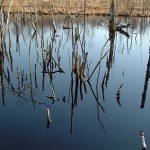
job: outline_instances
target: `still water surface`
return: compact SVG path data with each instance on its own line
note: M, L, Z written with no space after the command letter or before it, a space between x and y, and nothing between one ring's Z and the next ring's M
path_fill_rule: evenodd
M48 22L48 17L40 18L39 15L38 30L35 34L31 24L27 18L25 24L18 22L18 29L12 19L9 25L9 32L7 33L5 47L1 60L1 72L0 76L1 80L0 93L1 97L0 112L0 149L4 150L8 150L12 149L17 150L47 150L49 149L58 150L136 150L141 149L140 140L140 131L144 129L147 146L150 147L150 120L149 116L150 112L149 77L150 64L149 51L150 41L149 37L150 25L150 18L134 18L130 19L124 18L116 18L116 22L119 25L131 24L131 26L123 29L130 37L115 31L114 37L110 37L108 24L109 22L108 18L92 17L87 17L84 23L84 18L72 18L73 24L68 20L64 21L64 16L59 17L54 17L56 25L56 32L54 36L52 25ZM47 116L46 109L49 108L51 117L51 123L47 125ZM71 29L62 29L67 24Z

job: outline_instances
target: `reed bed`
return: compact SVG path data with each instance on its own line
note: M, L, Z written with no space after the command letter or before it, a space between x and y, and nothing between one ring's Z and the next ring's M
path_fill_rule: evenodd
M53 10L54 14L67 14L65 13L72 14L76 14L83 15L84 13L84 7L85 1L86 1L86 15L109 15L109 10L111 2L111 0L57 0L38 0L34 1L30 0L14 0L13 3L12 7L11 12L22 12L22 11L26 13L32 12L33 14L35 11L35 5L37 13L49 14L49 8L53 6ZM136 0L132 1L126 0L119 1L121 0L116 0L115 3L115 5L116 15L123 16L150 16L150 1L148 0ZM7 11L9 6L10 0L5 0L3 4L3 6Z

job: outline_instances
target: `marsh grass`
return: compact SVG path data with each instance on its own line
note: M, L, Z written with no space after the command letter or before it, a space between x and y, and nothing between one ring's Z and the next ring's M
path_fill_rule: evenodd
M84 6L85 0L36 0L37 13L41 13L49 14L49 9L52 5L54 14L67 14L65 13L72 14L77 14L81 15L84 14ZM116 0L115 3L116 15L131 16L150 16L150 1L148 0L125 0L119 1L121 0ZM86 0L86 15L109 15L109 11L111 0ZM34 6L34 1L32 0L13 0L13 4L12 11L13 12L23 11L27 13L30 11L30 12L34 12L35 11ZM9 6L10 0L5 0L3 4L3 5L6 11L7 10Z

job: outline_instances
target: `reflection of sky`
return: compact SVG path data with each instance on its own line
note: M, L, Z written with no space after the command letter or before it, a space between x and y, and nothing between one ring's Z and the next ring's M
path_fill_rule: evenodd
M84 99L80 101L80 93L78 93L78 107L75 107L74 112L73 135L69 136L70 122L71 99L68 103L70 81L69 55L71 60L72 46L72 41L71 30L64 30L61 28L57 28L57 35L59 35L53 43L53 58L57 61L58 48L60 50L61 62L61 66L65 72L65 74L61 74L57 73L53 75L53 81L55 88L56 97L60 99L53 104L52 106L51 101L44 96L51 96L52 93L50 81L48 74L45 75L45 90L42 92L42 55L41 42L42 30L39 26L37 36L38 45L37 47L35 36L32 40L33 31L32 27L28 25L19 34L20 52L16 52L16 37L13 25L10 26L12 46L11 51L13 59L14 72L10 75L16 74L17 67L22 70L29 76L29 45L31 39L31 57L33 85L34 89L34 65L37 64L38 89L35 89L35 98L39 101L45 102L51 104L52 118L53 123L50 130L46 130L43 124L45 120L45 107L39 107L35 110L32 109L33 105L25 105L27 102L21 106L19 102L14 104L13 101L21 101L20 98L16 98L12 93L6 94L8 99L7 102L8 107L6 110L0 109L1 112L2 122L7 123L6 127L3 123L0 131L5 128L2 133L7 137L15 131L17 133L15 138L19 139L21 132L27 140L27 142L31 141L33 149L40 149L36 143L37 141L47 149L50 145L54 149L58 149L58 144L62 150L62 148L67 149L92 149L97 150L102 148L103 150L118 149L125 150L130 148L126 146L129 145L134 149L138 149L139 132L142 128L146 131L147 139L150 138L149 122L148 114L150 113L149 109L150 103L148 93L144 110L140 110L140 106L148 60L149 41L148 37L149 33L148 26L145 27L145 31L140 34L141 29L135 24L141 20L134 20L134 26L136 27L133 31L134 35L131 35L132 28L128 30L130 36L129 40L123 35L116 33L115 44L114 62L110 71L110 76L108 82L108 86L105 90L105 101L102 100L101 84L105 71L107 71L106 64L107 57L104 58L101 65L101 69L98 87L98 94L101 103L106 111L105 115L100 109L100 115L106 130L106 135L99 129L100 125L97 119L96 101L87 83L87 94L84 94ZM109 37L109 34L106 23L104 28L93 23L88 23L86 26L85 39L86 43L85 50L88 54L88 65L91 61L90 74L99 60L101 53L103 47ZM48 26L44 26L44 49L48 51L47 43L52 45L52 31ZM116 93L121 84L123 84L121 91L121 107L117 104ZM94 90L96 89L95 85L97 78L97 69L91 79L91 83ZM103 56L110 48L110 42L109 40L104 49ZM17 118L20 122L23 127L23 123L25 119L26 127L21 128L17 123ZM78 47L76 47L80 55L82 54L80 44L78 41ZM7 120L10 111L12 114L12 121ZM67 103L63 103L62 100L63 96L67 97ZM28 131L34 139L29 138L29 135L23 131ZM24 146L26 142L20 139L20 143ZM122 23L130 21L121 19ZM63 23L61 21L58 27L62 27ZM83 27L80 26L81 33L83 33ZM5 65L9 67L5 57ZM8 125L11 121L13 129ZM80 34L81 41L84 35ZM8 40L6 44L8 48ZM26 149L30 149L26 145ZM37 60L37 55L40 58ZM23 120L21 115L23 115L24 119ZM6 116L5 119L2 115ZM9 102L12 107L9 106ZM7 128L9 129L7 133Z
M141 36L139 33L139 28L133 30L133 36L131 33L132 29L129 29L129 33L132 38L127 39L125 36L118 33L116 34L115 47L115 61L112 68L110 72L111 76L110 77L110 85L116 85L116 89L122 82L129 83L126 85L132 84L132 85L128 87L134 90L133 84L135 87L141 87L143 84L146 69L146 65L148 57L148 33L149 32L145 31L145 36ZM42 70L42 60L41 53L42 55L41 42L42 30L40 27L38 30L37 37L38 47L36 44L36 38L30 39L34 32L31 26L25 26L25 30L21 31L19 35L20 47L20 52L16 52L16 43L15 30L13 25L11 23L10 30L12 29L11 36L12 47L11 49L13 60L13 64L14 68L19 67L17 68L23 69L29 72L29 45L31 40L31 56L32 72L34 72L34 65L37 63L40 65L37 72L40 78ZM109 34L107 29L100 26L91 27L89 23L86 28L85 37L86 46L85 47L85 51L88 51L88 63L91 63L90 72L91 72L93 68L99 60L101 53L102 49L108 38ZM70 77L68 67L69 69L69 55L71 58L72 48L72 41L71 30L64 30L58 27L57 32L58 37L57 37L53 44L54 48L53 49L53 56L57 61L57 53L58 49L60 50L61 62L62 67L66 73L64 76L58 75L54 76L54 80L57 76L60 78ZM51 45L52 32L48 26L44 26L43 30L44 36L44 49L47 50L48 48L47 43ZM102 74L100 78L101 81L105 70L106 62L106 57L102 63L102 69ZM109 41L105 46L103 54L110 48ZM75 48L78 49L80 56L81 54L81 47L79 46ZM57 82L63 84L63 79L59 81L55 80L57 86ZM97 78L96 72L92 79L95 83L94 78ZM83 33L83 27L82 25L79 32ZM124 70L125 78L122 77L122 73ZM82 33L79 38L82 40ZM39 57L37 62L37 55ZM30 27L30 33L28 32ZM68 81L67 85L70 83ZM62 88L64 87L59 86Z
M133 83L133 85L139 84L140 81L141 87L144 80L145 73L148 56L148 33L146 29L143 37L139 33L140 30L138 26L136 31L134 28L133 33L135 34L131 35L132 29L129 29L129 33L132 38L127 39L125 36L118 33L116 34L115 47L115 61L112 68L110 77L114 80L110 80L114 85L116 81L119 85L118 77L123 83L123 81L121 74L124 70L125 76L124 80L128 80L125 82ZM39 66L38 71L39 76L41 76L42 68L42 60L41 53L42 55L41 43L42 29L38 28L37 38L38 46L36 44L36 39L31 39L32 36L34 32L31 26L26 26L20 32L19 36L20 48L20 52L16 52L16 43L15 30L13 25L11 23L10 27L10 31L13 30L11 33L11 40L12 44L11 51L13 59L13 65L16 70L16 67L24 69L28 72L29 70L29 45L31 40L31 56L32 72L34 72L34 66L37 62ZM91 63L90 72L91 72L93 68L99 60L101 53L102 49L108 38L109 34L107 28L99 26L91 26L87 23L85 35L85 40L86 44L85 49L88 53L88 63ZM71 30L64 30L61 28L57 28L57 32L58 38L57 36L53 44L53 56L57 61L57 52L59 48L61 59L61 63L62 67L66 73L65 76L69 78L69 55L71 58L72 48L72 41ZM47 42L49 45L52 41L51 39L52 37L52 32L48 26L43 26L44 40L44 50L48 50ZM102 77L105 70L106 64L106 56L103 62L102 60ZM110 48L109 41L105 46L103 54ZM78 49L80 56L81 54L81 47L79 46L75 48ZM79 32L83 33L83 25ZM93 77L93 78L97 78L96 72ZM122 20L123 23L129 20ZM80 40L83 38L81 33ZM63 26L60 23L59 27ZM79 41L77 45L80 45ZM37 60L37 55L39 57ZM100 80L102 80L101 76ZM73 26L76 27L76 25ZM137 79L140 78L140 80ZM74 31L75 33L75 28Z

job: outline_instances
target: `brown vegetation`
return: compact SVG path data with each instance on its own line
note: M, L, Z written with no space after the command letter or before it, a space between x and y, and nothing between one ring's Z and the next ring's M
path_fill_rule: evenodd
M12 7L11 12L18 12L32 13L36 11L38 12L36 13L41 13L48 14L52 9L54 14L67 14L65 13L72 14L76 14L81 15L85 13L87 15L109 15L109 11L111 0L13 0L13 4ZM133 0L127 1L129 0L125 0L119 1L121 0L116 0L115 3L116 15L131 16L150 16L150 1L148 0ZM5 0L2 5L5 9L7 11L9 4L11 0ZM84 11L85 5L86 2L86 11Z

